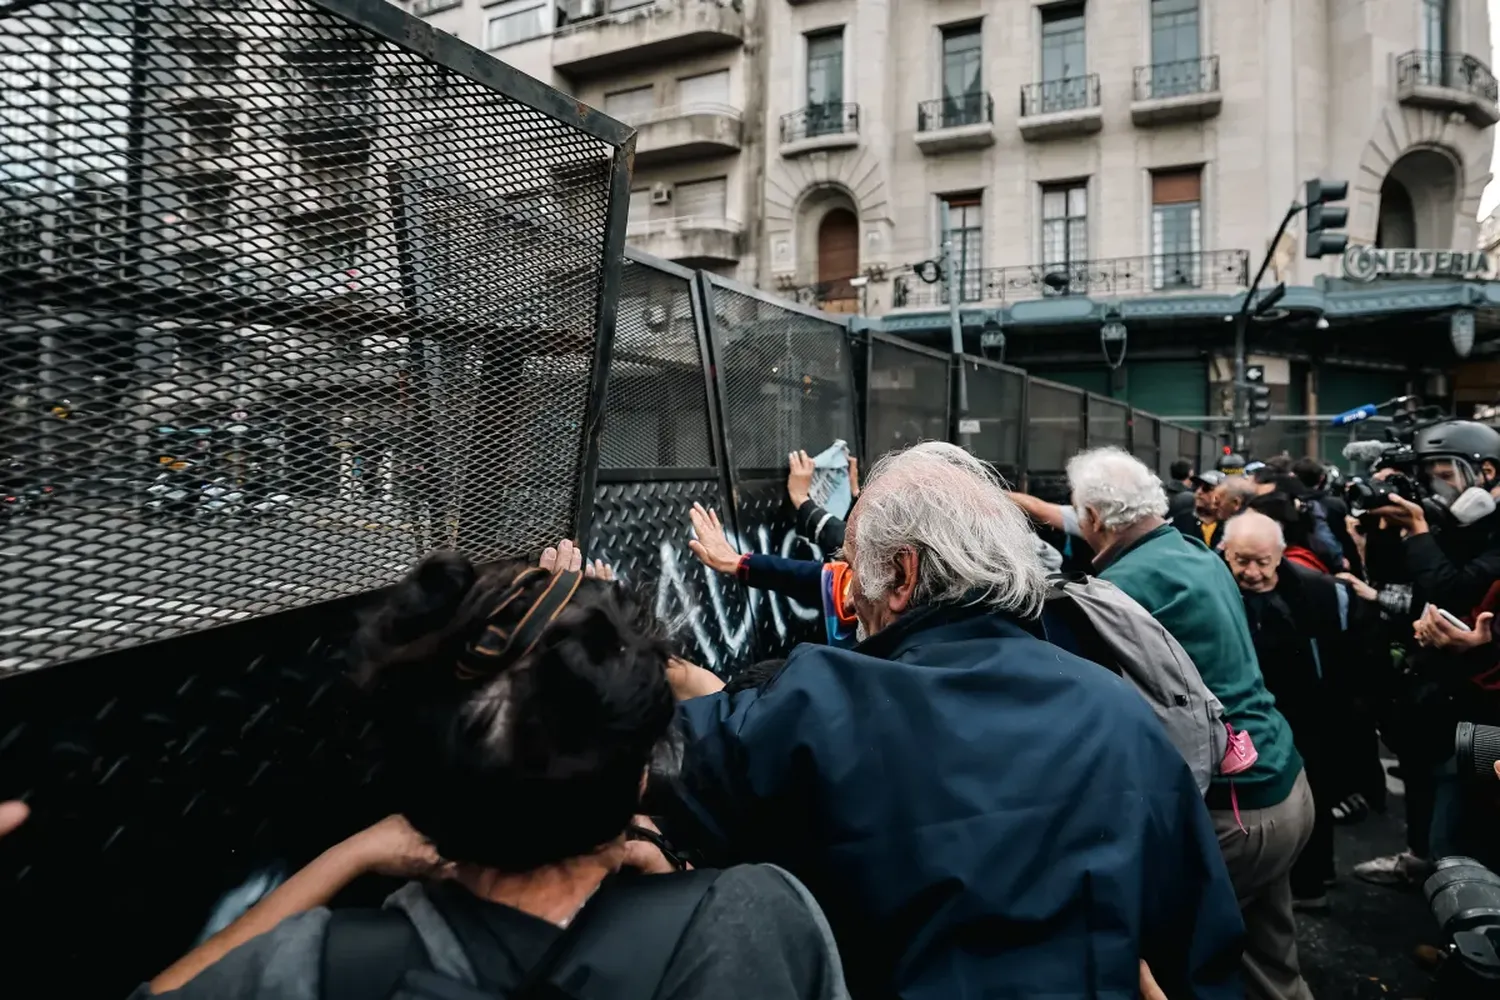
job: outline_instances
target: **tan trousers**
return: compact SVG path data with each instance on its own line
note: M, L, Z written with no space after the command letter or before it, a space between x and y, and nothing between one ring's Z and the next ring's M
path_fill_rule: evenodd
M1311 835L1315 817L1313 799L1304 773L1300 773L1287 799L1271 808L1239 811L1244 831L1230 810L1211 812L1222 853L1239 900L1247 932L1242 964L1247 997L1253 1000L1312 1000L1312 995L1299 972L1290 871Z

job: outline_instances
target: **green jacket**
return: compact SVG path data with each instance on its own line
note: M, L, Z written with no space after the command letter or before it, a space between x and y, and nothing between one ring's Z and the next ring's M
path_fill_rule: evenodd
M1241 809L1269 808L1286 800L1303 766L1289 727L1264 684L1237 585L1223 560L1197 539L1186 536L1167 523L1105 555L1096 574L1123 590L1159 620L1197 666L1204 683L1222 702L1228 723L1249 733L1259 754L1256 765L1232 779ZM1211 809L1230 808L1229 778L1216 776L1206 798Z

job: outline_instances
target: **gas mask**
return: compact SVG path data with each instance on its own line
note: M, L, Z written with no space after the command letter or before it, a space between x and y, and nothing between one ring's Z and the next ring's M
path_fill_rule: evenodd
M1460 527L1472 525L1496 511L1495 500L1481 482L1481 475L1466 460L1459 458L1428 459L1422 463L1423 478L1428 494L1421 504L1430 517L1446 515Z

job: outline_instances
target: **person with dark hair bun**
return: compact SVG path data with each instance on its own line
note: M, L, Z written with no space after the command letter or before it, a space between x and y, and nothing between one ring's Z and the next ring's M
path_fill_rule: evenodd
M477 568L461 555L440 552L421 562L360 627L352 650L357 679L371 693L384 734L382 763L400 813L330 849L236 921L142 988L138 995L266 1000L383 1000L388 997L653 997L669 1000L776 997L833 1000L846 996L839 959L821 910L799 881L772 865L747 865L721 871L687 870L639 811L647 774L673 772L675 699L667 678L668 647L647 609L597 563L584 569L575 546L564 542L537 566L511 562ZM369 872L412 879L378 910L328 910L328 902L358 876Z

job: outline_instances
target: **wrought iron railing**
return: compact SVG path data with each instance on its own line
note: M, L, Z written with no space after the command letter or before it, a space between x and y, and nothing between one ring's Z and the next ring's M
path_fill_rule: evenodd
M1025 117L1093 108L1100 106L1100 83L1098 74L1089 74L1081 76L1043 81L1025 85L1021 89L1021 116Z
M780 123L780 142L787 143L812 138L834 135L857 135L859 131L860 107L857 103L827 103L810 105L800 110L781 116Z
M817 282L785 289L783 295L801 304L834 312L852 311L844 306L859 302L859 289L854 286L849 278L839 279Z
M1425 86L1437 86L1463 91L1483 98L1492 103L1500 103L1500 86L1490 68L1482 61L1467 54L1421 51L1410 51L1398 57L1396 65L1398 87Z
M966 270L960 277L961 301L998 303L1043 297L1071 295L1137 295L1188 290L1227 291L1248 287L1249 254L1245 249L1164 254L1074 262ZM893 304L896 308L947 305L948 299L944 283L926 284L913 275L901 275L894 279Z
M1134 101L1156 100L1215 92L1219 90L1219 58L1215 55L1195 59L1181 60L1136 67L1134 73Z
M985 92L951 96L920 103L918 107L918 132L924 132L994 122L994 103L990 94Z

